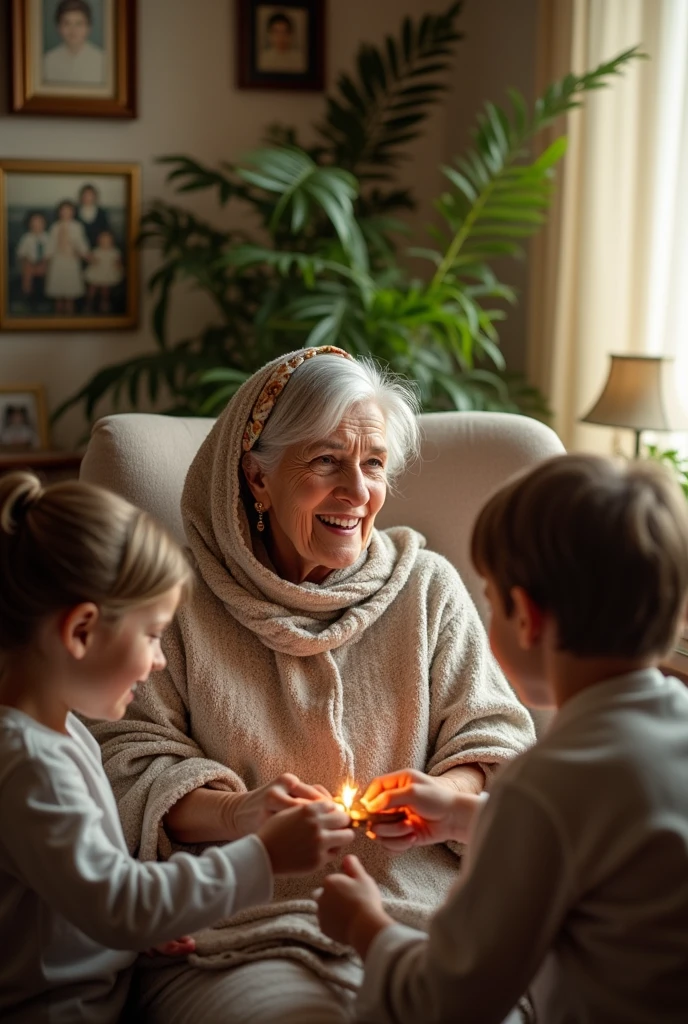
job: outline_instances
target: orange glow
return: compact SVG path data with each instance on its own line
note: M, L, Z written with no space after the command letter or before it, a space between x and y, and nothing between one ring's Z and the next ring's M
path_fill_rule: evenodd
M343 806L346 810L350 810L353 804L358 788L348 783L346 783L343 787L340 799Z

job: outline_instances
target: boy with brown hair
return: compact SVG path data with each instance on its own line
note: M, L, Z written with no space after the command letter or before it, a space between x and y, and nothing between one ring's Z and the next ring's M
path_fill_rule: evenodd
M374 780L364 798L372 811L405 806L417 843L470 839L467 869L426 935L393 922L384 912L376 886L353 856L344 861L344 874L329 876L319 900L321 926L331 937L354 946L365 960L366 974L359 1005L362 1021L487 1024L524 1019L513 1008L528 985L540 1024L678 1024L688 1019L688 689L657 669L685 614L688 591L688 507L678 486L656 465L638 462L623 466L594 456L572 455L551 459L496 493L480 513L472 539L472 557L484 579L492 612L489 632L492 649L520 697L533 707L556 705L557 713L546 735L530 750L503 768L488 799L439 791L410 770Z

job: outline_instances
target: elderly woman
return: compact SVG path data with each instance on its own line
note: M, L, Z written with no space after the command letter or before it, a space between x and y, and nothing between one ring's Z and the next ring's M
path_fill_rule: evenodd
M530 721L493 662L478 615L457 573L443 558L424 549L424 539L408 527L379 532L374 525L391 482L418 448L414 400L399 381L335 348L306 349L267 365L242 386L210 433L190 468L181 503L199 583L165 643L169 667L138 692L126 721L98 726L105 764L115 790L128 841L142 858L167 857L176 846L236 839L256 830L266 817L301 800L338 792L347 779L362 785L393 769L410 768L427 772L438 784L479 792L495 767L534 740ZM164 1022L291 1022L301 1024L349 1020L361 970L351 951L334 944L319 931L311 894L323 876L276 882L272 900L197 936L197 952L186 962L150 961L141 970L140 1001L148 1020ZM419 925L443 899L458 873L457 853L445 846L414 846L401 857L393 849L408 847L403 826L387 825L385 839L358 838L355 850L381 887L388 907L399 920Z

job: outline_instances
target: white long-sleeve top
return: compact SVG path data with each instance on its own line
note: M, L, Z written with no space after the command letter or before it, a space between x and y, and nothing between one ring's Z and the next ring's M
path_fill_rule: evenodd
M388 1024L437 1024L461 1019L474 1024L499 1024L530 984L539 1024L684 1024L688 1019L688 689L652 669L619 677L579 693L561 708L547 734L537 745L504 768L479 819L464 876L432 923L429 936L397 924L383 931L371 945L360 999L361 1019Z
M98 744L74 716L68 716L68 736L52 731L16 709L0 708L0 991L0 1019L4 1022L116 1022L125 1002L135 953L190 932L272 897L272 870L261 839L253 835L228 845L210 848L198 857L179 852L165 864L136 862L127 852L114 797L102 767Z

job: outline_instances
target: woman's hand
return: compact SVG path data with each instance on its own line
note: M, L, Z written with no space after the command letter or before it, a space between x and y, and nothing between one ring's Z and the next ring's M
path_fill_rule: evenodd
M451 780L432 777L413 769L409 769L379 777L372 781L362 799L363 804L372 813L402 808L407 810L407 820L396 824L376 825L372 836L391 852L402 852L416 845L429 845L453 840L465 843L475 816L482 802L476 794L461 792Z
M348 827L350 821L348 813L332 803L321 800L317 802L309 802L272 815L269 819L257 832L267 851L275 874L308 874L323 867L335 857L343 847L351 843L355 838L353 830Z
M324 787L306 785L296 775L286 773L271 782L245 794L231 794L226 805L229 819L228 826L233 836L240 837L256 832L274 815L291 808L314 801L322 801L324 796L331 800L331 796Z
M384 910L378 887L355 856L346 856L342 864L343 873L333 874L325 879L322 890L316 895L320 927L323 932L336 941L353 947L363 959L367 955L370 945L379 932L394 923Z

